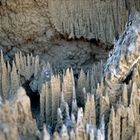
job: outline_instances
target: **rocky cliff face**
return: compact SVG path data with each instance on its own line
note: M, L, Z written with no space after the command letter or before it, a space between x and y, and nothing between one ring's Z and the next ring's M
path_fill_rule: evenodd
M125 0L105 1L89 0L85 2L82 0L77 1L71 0L67 1L63 0L64 1L46 0L30 0L29 2L26 0L21 1L19 0L8 0L0 2L0 41L2 45L7 46L13 46L23 44L27 44L30 42L37 44L42 42L46 43L45 39L48 39L53 33L52 27L54 28L63 35L72 38L78 38L82 37L91 39L94 38L100 39L106 42L112 42L114 34L121 32L124 28L127 18L128 12L132 7L139 8L140 4L139 0L135 0L126 2Z

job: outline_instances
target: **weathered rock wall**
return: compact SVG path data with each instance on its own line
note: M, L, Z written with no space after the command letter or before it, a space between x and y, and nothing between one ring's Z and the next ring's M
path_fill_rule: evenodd
M4 46L15 46L19 45L24 44L23 47L27 45L31 41L35 46L39 44L42 46L43 42L47 45L46 41L52 33L52 31L49 31L55 29L65 37L74 38L78 38L83 37L88 39L95 38L101 39L103 41L108 42L112 42L114 37L118 32L120 33L124 28L125 22L126 24L127 18L128 8L132 7L140 8L140 4L139 0L131 1L126 8L126 4L125 0L105 1L90 0L86 1L80 0L77 1L73 0L53 1L55 0L38 0L34 1L34 0L29 1L25 0L22 1L18 0L4 0L0 2L0 44Z
M63 0L56 1L54 0L48 0L48 6L52 24L53 24L57 31L64 35L66 35L70 38L78 38L83 37L89 39L96 38L101 40L105 42L113 42L114 36L116 34L121 32L124 28L125 24L127 20L127 16L128 12L126 8L126 4L124 0L113 0L115 1L109 0L105 1L95 0L86 0L88 1L82 0L76 0L78 1L72 0L67 0L69 1Z
M0 44L5 45L3 46L8 45L12 46L21 44L26 43L30 42L28 41L33 41L40 36L42 36L45 31L47 26L48 26L47 9L47 1L38 1L30 0L32 1L22 0L24 1L16 0L8 0L4 1L1 1L0 6Z

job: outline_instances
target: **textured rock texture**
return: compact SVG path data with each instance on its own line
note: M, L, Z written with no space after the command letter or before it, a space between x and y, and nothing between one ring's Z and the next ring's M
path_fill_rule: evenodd
M35 74L38 67L37 66L37 58L31 57L30 58L28 54L28 60L24 55L24 60L21 53L19 53L15 54L15 61L12 62L12 66L8 63L10 62L5 62L3 57L3 53L1 50L0 61L0 140L11 140L9 139L17 140L22 137L37 139L37 131L38 131L35 120L32 117L31 111L30 100L25 91L22 87L20 87L22 83L23 82L32 76L32 74ZM22 80L20 76L25 77L24 81ZM32 69L34 66L34 72L32 73L33 69ZM26 69L28 69L28 73L27 71L25 72ZM25 61L27 60L28 62Z
M44 88L44 85L41 89L45 91L41 93L40 92L41 96L47 96L43 98L48 104L48 95L50 94L49 99L52 101L50 109L48 106L49 104L44 105L44 101L41 100L41 106L45 108L43 114L41 111L41 115L44 114L44 122L48 125L45 118L49 118L50 117L49 113L45 114L46 110L52 112L56 107L53 102L57 98L58 106L57 115L57 123L56 121L57 132L54 133L54 139L63 139L88 140L86 139L95 140L93 139L100 140L105 140L105 138L108 140L126 140L130 139L131 140L135 140L139 139L139 116L140 118L139 109L140 104L139 99L140 94L139 93L139 88L140 84L135 82L135 80L130 81L128 85L115 83L113 85L108 77L105 77L105 81L100 79L98 84L94 86L92 82L98 78L97 72L92 71L91 77L94 79L89 80L89 86L91 82L91 85L95 90L90 91L88 94L85 89L83 90L85 97L85 103L84 110L78 107L75 98L79 93L75 91L75 87L71 80L70 81L68 77L71 77L71 73L68 69L67 74L67 79L65 79L65 86L66 84L70 92L63 92L54 96L52 92L50 93L52 89ZM59 89L60 85L57 78L55 81L57 86L53 90ZM66 101L67 100L72 103L75 102L75 105L69 106ZM96 69L101 69L102 65L100 63L99 67L93 67ZM84 83L85 79L80 79L79 83ZM48 138L50 134L46 133L46 137L44 134L44 138ZM103 75L103 71L99 71L100 75ZM83 101L82 97L77 99L79 100ZM49 124L48 128L53 125ZM44 128L43 133L47 130ZM134 79L137 77L133 76ZM138 72L138 77L140 73ZM86 85L82 87L87 87ZM87 75L86 79L88 79ZM81 87L77 87L78 89ZM83 75L84 78L84 72ZM60 103L60 108L59 106ZM43 127L43 122L42 125Z
M140 43L139 38L139 13L135 12L130 17L125 31L116 43L112 54L104 67L103 62L97 63L88 71L81 70L79 77L75 81L73 69L69 68L61 74L54 70L52 74L51 67L47 65L47 61L54 57L52 61L56 64L64 58L64 62L68 64L67 60L72 62L70 67L76 64L80 67L91 60L97 60L99 53L95 46L90 45L84 48L81 42L71 41L65 41L67 37L73 38L74 37L81 38L79 37L89 38L89 31L93 32L91 23L97 25L93 28L99 29L92 35L103 41L111 42L115 33L116 36L123 29L124 21L127 17L127 12L133 11L140 6L139 0L129 1L118 0L112 1L103 1L87 0L87 2L79 0L79 6L77 1L72 0L50 1L40 0L32 1L4 0L0 2L0 39L1 44L5 50L5 58L1 50L0 61L0 140L37 139L37 126L32 116L30 109L30 101L26 94L25 90L20 86L31 79L33 79L29 85L32 91L38 92L40 99L40 115L37 120L38 125L41 131L43 129L42 135L39 135L40 139L71 140L121 140L136 140L140 139L140 84L140 73L139 50ZM35 54L40 54L45 61L40 61L39 56L25 55L20 52L16 53L19 48L25 52L32 52ZM93 11L94 15L89 14L94 5L101 10ZM7 60L15 53L15 57L11 64L3 58ZM55 29L65 37L65 39L58 37ZM81 20L84 25L76 25ZM92 20L96 14L98 20ZM85 33L81 33L81 28L85 29ZM101 23L104 18L106 18L106 22ZM49 55L50 51L52 56L48 57L44 55ZM50 48L53 43L55 49ZM106 15L103 19L103 11ZM65 46L65 51L62 49L64 44ZM54 56L60 52L60 56ZM68 48L70 43L72 48ZM127 83L124 82L128 77ZM69 13L69 17L66 21L66 19ZM130 77L127 76L132 72ZM114 14L113 19L111 13ZM69 25L70 21L73 25ZM108 37L105 41L105 36ZM93 47L96 50L92 51ZM11 51L6 52L7 49ZM101 58L105 56L100 55ZM10 52L12 55L8 55ZM86 17L84 22L84 17Z
M129 20L125 31L124 32L120 37L119 39L115 44L114 48L110 54L110 56L107 62L106 68L105 69L105 73L109 72L108 73L110 76L112 80L112 82L124 81L134 68L134 67L138 62L140 58L140 44L139 46L140 40L140 14L139 12L135 12L131 15L129 16Z
M65 36L69 36L70 39L76 37L78 38L83 37L91 39L92 38L96 38L100 39L104 41L111 42L113 41L114 34L116 35L123 30L127 17L128 10L131 10L132 7L139 9L140 5L139 0L125 1L126 0L113 1L109 0L109 1L105 0L105 1L91 0L85 1L81 0L77 1L71 0L66 1L66 0L61 1L49 0L29 0L31 1L23 0L24 1L16 0L2 0L0 3L0 39L1 45L6 46L17 46L23 44L25 47L28 43L30 47L31 46L39 45L48 44L46 40L50 39L54 32L53 28Z
M30 138L35 137L33 138L37 137L37 129L35 119L34 121L31 114L30 105L30 101L26 94L25 90L22 87L18 89L17 92L16 96L13 96L12 99L9 100L4 102L0 107L0 140L11 140L9 139L17 140L23 136L30 137Z
M71 0L66 1L66 0L61 1L51 0L29 0L31 1L23 0L24 1L16 0L4 0L0 2L0 48L3 48L4 52L6 55L6 60L11 60L16 52L20 50L24 51L26 53L33 53L33 55L38 55L46 61L48 61L53 64L54 71L61 71L71 66L74 70L74 74L79 73L81 64L85 70L91 66L88 65L93 63L93 61L97 61L101 59L105 60L108 55L104 49L100 51L97 50L97 46L98 47L102 48L100 44L94 46L80 38L88 39L92 39L94 38L99 39L103 42L109 42L113 44L114 36L118 37L119 33L123 31L126 22L128 17L128 13L134 9L139 9L140 5L139 0L127 1L123 0L115 1L108 0L103 1L91 0L86 1L81 0L77 1ZM69 38L79 38L79 40L69 40L65 40Z
M138 12L135 12L130 18L126 30L127 34L123 34L120 38L116 43L117 44L112 53L113 54L108 60L104 71L102 62L97 65L94 65L92 70L86 76L82 70L80 76L78 80L77 87L77 91L76 93L75 85L71 77L73 77L72 73L69 69L66 71L66 75L63 76L62 93L57 96L57 98L61 105L58 105L59 113L59 117L57 120L57 131L54 135L54 139L69 139L84 140L91 139L104 140L105 138L109 140L136 140L140 138L139 125L139 116L140 118L139 109L140 102L139 99L139 90L140 86L139 79L140 75L139 70L139 57L138 53L139 49L139 21L140 17ZM84 107L84 111L76 105L77 101L82 103L85 102L82 107ZM131 70L132 75L126 83L120 83L127 78ZM118 70L113 77L114 71L110 68L115 67L114 70ZM63 84L65 84L67 90L63 90ZM51 100L56 99L52 94ZM54 88L56 89L62 84L55 84L59 86ZM78 96L77 100L74 98ZM76 103L72 105L71 107L71 103ZM120 76L118 79L117 74ZM47 94L49 91L47 88ZM51 109L53 111L53 105ZM125 61L120 61L125 59ZM129 63L124 63L127 61ZM84 87L82 91L82 86ZM89 92L87 94L86 90ZM67 135L70 133L72 135ZM123 71L124 73L119 72Z
M140 101L140 84L139 80L140 74L139 69L140 65L139 60L136 66L132 70L132 76L130 81L127 81L128 84L124 83L119 83L119 81L112 82L112 76L111 78L106 75L104 77L104 68L102 62L92 66L94 67L86 75L82 69L76 85L74 81L74 77L72 69L67 69L65 73L65 70L62 76L50 74L49 81L48 78L48 71L42 68L42 64L44 68L47 66L39 61L38 57L34 57L29 55L25 56L20 53L15 54L16 59L12 62L12 68L8 64L8 62L4 62L3 58L3 54L1 51L1 74L5 77L0 79L1 84L3 87L0 93L1 100L0 107L0 135L2 139L6 140L10 138L16 139L20 138L25 139L36 139L36 133L37 129L34 121L31 116L29 99L26 94L23 88L17 89L20 85L23 76L29 78L32 74L35 79L38 75L42 78L41 85L38 89L40 96L40 121L38 122L41 129L43 128L42 135L39 135L41 139L52 139L58 140L62 139L66 140L70 139L71 140L75 139L76 140L106 140L104 139L113 140L135 140L140 139L140 125L140 115L139 111ZM8 74L14 73L15 77L10 77L12 81L8 84L13 87L14 87L12 91L7 90L7 86L4 82L9 78L5 73L6 71ZM40 75L40 68L44 73L46 75ZM27 63L21 63L23 59ZM21 71L24 67L24 72ZM19 80L16 78L19 77ZM79 105L77 104L79 101Z
M1 1L0 4L0 17L1 15L0 24L0 33L1 33L0 37L0 41L2 45L8 45L12 46L21 44L26 43L29 41L32 41L38 38L44 33L46 28L48 25L48 21L46 9L47 5L47 1L43 0L39 1L30 0L32 1L22 0L24 1L16 0L8 0L4 1Z
M127 9L125 4L126 4L124 0L113 0L115 1L110 0L106 1L96 0L86 0L88 1L80 0L77 1L73 0L67 0L69 1L63 0L58 1L52 0L48 0L48 7L50 14L51 19L51 23L53 24L57 31L64 35L69 37L70 38L78 38L83 37L89 39L95 38L100 39L105 42L112 42L114 38L114 34L116 33L116 34L120 32L124 29L125 23L127 19Z

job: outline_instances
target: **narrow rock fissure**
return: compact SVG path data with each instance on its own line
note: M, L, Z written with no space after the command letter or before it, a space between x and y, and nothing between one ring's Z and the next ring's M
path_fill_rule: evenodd
M23 86L25 89L27 94L30 99L31 106L31 110L33 118L37 121L37 125L38 123L38 121L40 113L40 96L38 92L39 91L34 92L32 91L29 85L30 84L30 80L29 80L25 81L25 83L23 85Z
M123 117L121 117L120 122L120 139L122 139L122 135L123 123Z

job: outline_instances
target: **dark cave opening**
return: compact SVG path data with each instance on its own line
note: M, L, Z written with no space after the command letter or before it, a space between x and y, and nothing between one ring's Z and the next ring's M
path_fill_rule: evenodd
M125 79L124 81L123 79L123 83L129 84L130 80L132 79L133 71L131 71Z
M25 88L26 92L26 93L30 99L31 106L31 110L33 118L36 119L37 122L40 114L40 96L38 92L37 90L37 92L33 92L30 87L29 84L30 84L30 80L29 80L25 81L25 82L22 86Z

